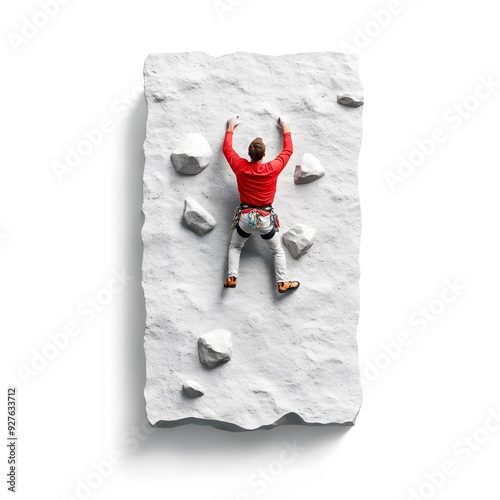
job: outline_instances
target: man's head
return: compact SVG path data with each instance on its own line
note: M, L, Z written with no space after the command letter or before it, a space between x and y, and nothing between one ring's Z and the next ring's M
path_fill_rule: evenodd
M252 161L253 162L257 162L261 160L265 155L266 147L261 137L257 137L251 142L249 146L248 153Z

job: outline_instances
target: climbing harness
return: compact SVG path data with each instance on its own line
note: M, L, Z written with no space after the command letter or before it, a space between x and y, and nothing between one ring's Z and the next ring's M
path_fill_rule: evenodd
M241 207L239 204L235 209L231 225L231 229L235 229L238 225L241 213Z
M231 225L231 229L235 229L238 225L242 213L249 213L248 225L252 227L260 227L260 216L264 216L265 211L269 213L272 226L274 227L275 231L279 231L280 227L280 223L279 218L272 205L259 206L242 203L235 208Z
M275 209L272 209L271 214L271 223L276 231L279 232L280 228L280 223L278 215L274 210Z

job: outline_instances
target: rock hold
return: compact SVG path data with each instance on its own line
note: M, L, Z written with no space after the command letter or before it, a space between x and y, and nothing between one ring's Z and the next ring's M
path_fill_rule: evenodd
M305 153L302 157L300 164L296 166L294 176L294 180L295 184L304 184L312 182L319 179L325 175L325 170L321 163L316 157L309 153Z
M215 228L217 223L214 217L195 200L189 196L185 201L184 218L187 224L193 231L199 235L203 235Z
M232 347L231 332L221 329L217 329L199 337L198 342L198 350L200 362L210 368L214 367L231 359L232 351Z
M171 154L171 159L174 166L178 172L190 175L194 175L199 173L209 165L213 152L208 142L201 134L195 133L189 133Z
M358 107L364 104L364 96L360 93L351 93L346 92L337 95L337 102L343 105L351 107Z
M301 224L296 224L282 235L283 244L287 247L294 259L298 259L306 253L313 244L315 237L315 230L307 225Z
M183 384L183 390L185 394L191 398L197 398L203 396L205 392L203 388L200 384L193 380L186 380Z
M161 102L165 100L166 98L166 96L160 92L156 92L152 93L152 96L156 103L157 102Z

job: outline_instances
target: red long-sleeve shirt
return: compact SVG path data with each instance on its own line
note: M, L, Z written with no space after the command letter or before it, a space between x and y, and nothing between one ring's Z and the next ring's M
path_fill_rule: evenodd
M225 137L222 150L225 157L236 176L241 202L259 206L269 205L273 203L276 191L277 182L277 178L288 162L293 152L293 148L291 132L287 132L283 134L283 148L280 154L272 161L265 163L250 162L237 154L232 147L233 131L227 131Z

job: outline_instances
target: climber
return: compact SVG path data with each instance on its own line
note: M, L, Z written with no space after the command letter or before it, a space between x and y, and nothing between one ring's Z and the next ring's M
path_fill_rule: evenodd
M248 151L251 161L241 158L232 148L233 131L240 123L237 115L227 120L227 129L222 150L226 159L236 176L241 204L236 208L232 226L234 230L229 247L228 260L228 278L224 284L225 288L235 288L237 282L240 257L243 246L253 232L258 232L273 253L276 281L279 294L297 289L301 284L297 281L290 281L287 277L285 253L278 234L279 228L279 222L272 205L276 192L277 178L288 162L293 152L293 148L290 127L286 120L280 117L277 124L283 131L283 148L280 154L272 161L263 163L266 148L262 138L258 137L250 143Z

